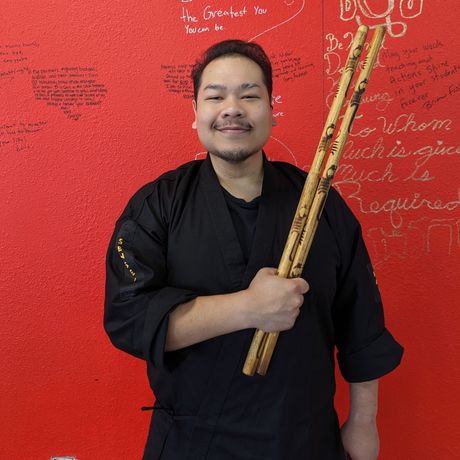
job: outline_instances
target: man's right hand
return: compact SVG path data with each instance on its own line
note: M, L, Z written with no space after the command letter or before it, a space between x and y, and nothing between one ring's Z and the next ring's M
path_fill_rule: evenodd
M302 278L295 278L289 279L278 277L276 269L267 267L260 269L245 292L247 297L249 310L247 312L249 323L252 327L259 329L265 332L271 332L287 330L292 328L299 313L304 300L303 296L309 289L308 283Z
M256 275L247 289L227 294L200 296L190 301L179 305L169 313L168 331L165 346L165 351L173 351L211 338L243 329L256 328L266 332L280 331L290 329L294 324L304 300L303 296L309 289L308 283L303 278L286 279L278 277L276 268L262 268Z

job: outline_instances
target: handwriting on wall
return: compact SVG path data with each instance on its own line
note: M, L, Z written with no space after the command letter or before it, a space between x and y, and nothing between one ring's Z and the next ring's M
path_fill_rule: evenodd
M79 108L100 105L107 94L107 90L104 84L98 83L98 77L96 69L92 67L59 67L61 68L41 69L34 69L31 71L32 83L32 87L36 100L45 102L49 106L55 106L61 109L68 118L75 120L80 118Z
M402 48L390 46L382 50L374 71L383 80L386 90L365 95L362 102L365 106L356 120L344 151L334 184L351 206L359 213L379 218L383 225L370 228L368 233L377 265L395 257L402 258L432 251L433 244L443 238L445 254L460 249L460 219L458 212L460 205L460 182L456 178L446 181L443 171L455 170L460 156L460 144L454 134L459 129L454 118L441 115L452 99L460 95L460 66L449 57L444 43L440 40L422 41L418 46ZM331 33L325 36L325 51L326 73L330 86L328 101L332 100L343 66L343 60L349 48L351 34L347 33L339 38Z
M448 144L439 139L434 144L418 146L416 134L410 135L406 134L396 138L392 137L388 140L381 136L374 142L366 147L356 146L354 140L349 141L343 154L343 160L338 171L336 185L342 189L349 199L358 204L358 209L365 214L387 214L392 227L398 229L404 227L406 211L424 209L428 211L452 211L460 205L458 183L453 190L450 197L441 199L424 192L423 184L438 179L432 171L442 169L434 163L442 161L444 167L451 161L455 161L460 156L460 144ZM364 185L388 183L393 184L397 182L413 183L414 187L399 185L391 188L396 190L401 189L399 196L381 200L365 198L362 193ZM452 124L452 120L440 121L446 130ZM357 160L361 161L359 168L352 163ZM430 125L432 122L423 122L419 125ZM446 193L446 188L442 187L442 192Z
M421 15L423 11L423 0L388 0L380 2L373 2L369 5L368 0L340 0L340 19L344 21L349 21L355 19L358 25L362 25L364 23L373 27L380 25L386 26L388 34L393 37L400 37L406 34L408 26L408 20L411 20ZM395 21L395 17L399 19Z
M325 52L324 56L325 64L325 77L330 84L329 91L326 97L326 105L330 108L335 93L341 77L343 67L345 63L346 55L352 44L353 36L352 32L346 32L342 37L338 37L333 33L327 33L325 36ZM377 111L385 111L394 99L388 90L378 91L374 91L372 87L364 94L361 103L363 105L373 105ZM383 67L380 61L381 57L379 55L375 68Z
M100 105L107 93L106 87L97 81L97 71L91 67L63 67L51 69L34 69L31 60L40 45L36 40L29 42L0 43L0 86L5 86L10 82L19 78L24 79L31 82L32 88L36 101L45 101L47 105L59 107L69 119L78 120L81 115L78 111L79 108ZM32 121L24 119L20 121L0 120L0 148L13 148L18 152L30 149L34 134L48 126L48 121L44 120ZM9 91L15 90L10 84Z
M179 0L178 18L182 26L184 34L189 37L203 34L216 33L220 33L232 27L232 24L238 25L239 30L245 27L252 31L254 30L254 22L260 20L260 30L251 38L245 37L250 41L255 39L268 32L278 28L290 22L304 10L306 0L285 0L273 8L265 3L259 2L255 2L252 4L242 4L238 7L233 4L224 6L217 7L209 4L203 5L198 5L191 0ZM284 11L280 18L280 10Z
M262 9L255 7L253 11L245 6L240 9L234 9L232 5L225 9L218 9L214 8L210 5L206 5L197 13L192 12L188 7L182 6L180 19L184 24L184 30L187 35L206 33L212 31L224 31L224 26L222 20L225 19L238 20L249 15L266 14L268 9ZM221 23L218 22L220 19Z
M270 59L272 64L273 74L273 78L285 82L289 82L306 76L315 69L315 63L307 62L304 57L293 51L282 51L282 52L271 54Z
M291 82L305 77L315 69L315 64L307 61L305 58L291 51L283 51L278 53L274 53L270 55L273 71L273 79L284 82ZM182 63L180 64L169 64L160 64L160 70L162 74L162 82L165 89L168 93L182 96L185 99L193 99L193 86L191 78L191 72L193 68L193 64ZM279 112L276 116L282 116Z
M36 133L41 130L47 125L47 121L27 121L29 122L6 123L0 122L0 148L7 146L13 146L17 152L30 148L29 139Z
M172 94L180 95L186 99L193 99L193 88L191 78L190 76L193 66L192 64L163 64L159 66L162 73L162 81L166 91Z
M460 145L446 145L440 140L434 145L423 145L419 148L412 149L415 137L395 141L396 146L387 145L380 136L376 143L369 148L368 153L377 155L366 163L361 160L354 160L353 155L360 149L353 150L353 141L349 142L347 154L338 169L335 186L355 211L363 215L373 216L372 221L380 215L383 226L369 228L368 235L373 241L375 263L382 263L393 257L404 258L409 255L419 255L432 250L433 241L439 241L440 231L445 238L444 253L450 254L454 249L460 250L460 220L458 213L460 202L460 187L458 182L445 182L441 174L433 173L442 167L447 169L449 163L454 164L460 153ZM425 157L416 157L421 152L429 152ZM426 217L420 218L420 213Z
M395 88L393 92L402 110L413 110L421 108L429 111L440 103L458 95L460 91L460 65L453 62L451 58L447 58L444 50L445 44L439 40L423 42L420 46L398 50L383 50L381 54L381 61L385 67L389 84Z
M3 80L13 80L18 75L27 75L29 71L29 65L30 57L39 46L38 42L33 41L29 43L19 42L21 43L0 43L0 85Z

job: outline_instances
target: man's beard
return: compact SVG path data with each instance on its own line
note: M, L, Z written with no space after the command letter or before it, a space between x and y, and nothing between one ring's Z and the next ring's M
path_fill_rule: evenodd
M242 149L237 149L218 151L210 151L211 154L223 160L227 161L231 163L239 163L243 162L250 157L260 151L260 148L251 150L240 148Z

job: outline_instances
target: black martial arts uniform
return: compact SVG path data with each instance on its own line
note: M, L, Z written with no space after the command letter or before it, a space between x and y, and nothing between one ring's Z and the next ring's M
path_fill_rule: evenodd
M293 328L281 333L267 375L248 377L242 374L242 367L255 330L243 330L210 339L174 352L164 352L169 313L176 306L198 296L228 293L247 288L259 268L278 265L305 179L305 173L290 164L264 160L264 176L253 245L246 262L224 194L209 158L191 162L163 175L136 193L119 219L108 252L104 327L115 346L146 361L151 386L156 398L144 460L344 460L337 417L333 406L334 386L334 346L338 348L338 362L344 378L351 383L369 380L385 375L399 364L403 350L385 328L381 300L358 223L339 195L331 189L302 277L309 281L310 289Z

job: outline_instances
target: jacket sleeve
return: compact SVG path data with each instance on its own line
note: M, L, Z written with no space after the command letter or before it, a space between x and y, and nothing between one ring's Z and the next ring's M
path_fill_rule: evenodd
M139 358L151 361L154 367L161 367L165 366L164 349L168 326L169 312L179 304L189 301L197 296L193 291L167 285L167 266L166 262L168 226L166 208L162 202L158 187L154 185L148 194L143 190L134 196L117 222L108 248L106 260L106 281L104 319L104 327L112 343L118 348Z
M404 350L385 327L383 308L380 293L358 221L337 193L333 192L335 223L339 231L336 233L341 255L341 263L337 281L338 285L333 307L333 317L335 333L335 339L338 351L337 358L342 375L348 382L359 382L372 380L378 378L391 371L399 365Z

